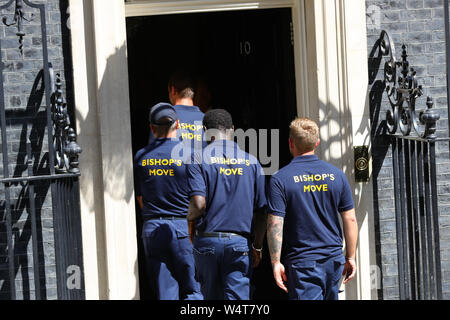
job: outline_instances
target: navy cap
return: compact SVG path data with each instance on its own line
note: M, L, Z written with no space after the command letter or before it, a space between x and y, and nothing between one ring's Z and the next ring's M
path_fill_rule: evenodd
M178 119L176 112L172 105L168 103L159 103L157 104L151 108L149 116L149 120L151 124L158 125L170 125L177 121ZM167 118L171 119L169 121L161 119Z

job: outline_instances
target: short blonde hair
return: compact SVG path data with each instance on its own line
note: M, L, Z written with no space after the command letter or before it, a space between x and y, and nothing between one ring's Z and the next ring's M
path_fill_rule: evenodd
M312 120L308 118L297 118L291 122L290 127L290 136L299 152L303 153L311 151L315 149L317 142L319 138L319 129L317 124Z

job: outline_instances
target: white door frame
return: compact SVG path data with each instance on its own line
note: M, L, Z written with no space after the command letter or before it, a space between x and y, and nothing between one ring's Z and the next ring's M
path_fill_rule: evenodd
M320 123L324 148L319 150L321 158L335 163L343 168L355 190L354 196L360 224L360 239L357 256L358 268L358 277L352 286L346 285L345 298L372 299L374 295L370 288L370 266L373 262L373 234L371 183L364 185L353 182L352 152L343 152L355 143L362 144L370 139L367 91L367 46L365 28L365 2L358 0L274 0L252 1L243 0L163 1L133 0L126 3L122 0L69 0L78 141L83 149L80 159L81 176L80 181L81 210L86 294L87 299L139 299L139 289L132 157L126 38L126 17L159 14L169 14L288 7L292 8L297 105L299 115L311 117ZM336 107L340 111L333 115L330 106Z

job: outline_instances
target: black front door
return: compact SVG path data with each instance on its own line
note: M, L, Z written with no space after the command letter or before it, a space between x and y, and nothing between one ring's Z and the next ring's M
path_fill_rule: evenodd
M127 26L133 152L146 145L148 137L148 111L151 106L162 101L168 102L167 83L170 74L177 69L189 69L209 92L210 99L203 99L197 103L205 110L209 108L225 108L232 114L235 128L248 129L268 129L269 150L266 155L278 164L280 168L288 163L291 158L288 148L288 125L297 115L293 49L291 38L291 9L275 9L158 16L127 18ZM267 247L265 242L264 258L260 266L254 270L253 282L255 299L269 299L285 298L284 294L274 284ZM140 249L141 298L149 298L143 265L144 259ZM270 146L271 129L279 129L278 154ZM138 216L138 231L142 227ZM274 163L266 163L273 167Z

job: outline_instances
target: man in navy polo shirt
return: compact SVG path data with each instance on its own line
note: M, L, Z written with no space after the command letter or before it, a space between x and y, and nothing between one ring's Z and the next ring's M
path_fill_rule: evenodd
M192 247L188 237L188 228L186 219L189 203L187 188L187 180L184 158L177 153L171 152L181 143L176 137L176 133L179 123L176 112L170 104L161 103L154 106L150 112L150 125L155 138L148 146L138 151L135 157L136 193L138 201L141 207L144 222L142 236L146 260L146 268L151 282L151 286L156 292L158 299L163 300L186 300L203 299L199 285L195 278L195 268Z
M179 128L177 132L177 137L186 142L190 149L199 148L207 144L203 140L203 129L202 122L204 114L193 102L195 93L194 80L185 72L179 71L172 74L168 83L168 93L170 102L176 111L180 124ZM149 142L153 139L151 131Z
M277 285L288 293L290 299L313 300L338 300L339 279L344 275L344 284L352 280L356 272L355 257L358 231L351 189L344 173L340 170L318 158L313 152L319 144L319 129L315 122L307 118L298 118L291 123L289 143L290 151L294 158L289 165L281 169L271 177L268 193L269 214L267 221L267 236L274 276ZM346 246L345 259L341 248L343 239L339 219L339 215L342 219ZM283 246L283 257L281 256Z
M187 166L190 203L188 218L190 225L190 237L193 238L194 252L198 279L205 299L223 300L250 299L250 279L252 268L259 263L264 234L266 217L265 210L266 203L263 171L257 159L239 148L233 140L233 127L231 115L223 109L214 109L206 113L203 122L206 131L205 135L211 143L201 152L195 152L193 162ZM252 243L252 221L254 238Z

